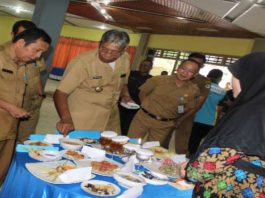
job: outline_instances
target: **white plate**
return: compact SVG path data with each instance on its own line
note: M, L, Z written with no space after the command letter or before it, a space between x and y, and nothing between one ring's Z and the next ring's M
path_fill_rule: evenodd
M106 197L115 196L119 194L121 190L120 189L118 186L112 183L104 181L98 180L92 180L88 181L85 181L81 183L81 186L82 190L83 190L88 193L96 196L102 197ZM93 191L87 187L85 187L89 184L96 185L109 185L112 189L113 187L113 193L109 194L99 193Z
M138 104L131 102L126 103L122 102L120 102L120 105L128 109L139 109L140 107Z
M128 187L132 187L141 185L145 185L145 180L143 179L139 176L135 174L127 172L115 172L113 176L115 180L119 182L119 184L128 188Z
M152 178L148 178L146 175L146 173L140 173L140 177L144 179L146 182L146 183L154 185L164 185L168 183L167 178L168 180L168 177L164 175L157 173L157 174L153 172L149 173L154 177Z
M79 151L67 150L64 150L60 151L62 155L62 157L67 158L65 159L76 160L83 160L88 158L87 155ZM67 154L67 152L74 152L78 154L78 155L82 155L84 157L82 159L71 155Z
M106 161L110 163L114 164L118 166L118 168L110 173L106 172L93 169L93 167L91 166L91 162L94 161L96 161L91 159L77 161L77 164L80 166L90 166L92 167L92 173L99 175L105 176L109 176L109 177L113 176L114 173L120 169L123 165L115 161L108 158L105 158L104 161Z
M61 159L62 157L62 156L61 152L57 151L43 150L33 150L28 153L30 157L39 161L45 162L52 161L57 161Z
M24 141L25 146L26 145L39 146L52 146L52 144L50 144L47 142L43 141L31 140L26 140L28 141Z
M98 140L89 138L76 138L79 140L83 142L84 144L89 145L98 143Z
M46 182L54 184L67 184L60 180L58 176L60 176L52 175L52 176L48 174L51 170L53 170L60 165L62 165L66 163L71 166L75 166L73 163L66 160L63 160L59 161L49 162L31 163L26 163L25 165L27 169L31 174L40 179ZM81 181L72 182L75 183L79 183L83 181L79 180ZM91 175L91 179L95 177L95 175Z
M157 161L147 162L143 162L142 165L147 169L155 173L158 173L166 176L170 178L177 178L181 177L179 175L175 173L176 174L170 173L171 174L166 174L160 171L159 169L162 165L162 162L160 161L155 160Z

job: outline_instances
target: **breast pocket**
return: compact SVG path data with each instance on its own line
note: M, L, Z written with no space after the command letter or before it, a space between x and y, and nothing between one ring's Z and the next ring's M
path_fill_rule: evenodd
M14 80L15 78L15 76L14 71L8 69L2 68L0 72L1 78L5 80Z

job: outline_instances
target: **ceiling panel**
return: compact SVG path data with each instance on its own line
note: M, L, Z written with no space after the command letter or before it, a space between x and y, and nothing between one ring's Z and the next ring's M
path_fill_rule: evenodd
M218 16L222 18L228 11L236 5L237 1L233 1L215 0L182 0L185 2L198 8L202 9L211 13L213 13Z
M239 1L233 0L147 0L108 0L111 2L107 5L103 4L104 0L70 0L66 22L71 25L92 28L99 28L103 25L107 28L120 28L129 32L142 33L181 35L216 37L249 38L263 37L265 31L263 32L255 31L255 33L246 25L242 26L239 22L232 23L228 20L224 19L220 16L224 15ZM36 0L0 0L0 12L7 12L12 16L31 18ZM16 15L14 8L9 8L9 11L5 11L7 5L11 7L15 7L18 3L25 4L25 12ZM111 16L113 20L104 17L99 11L100 8L105 8L107 13ZM98 7L92 6L96 3ZM242 28L237 25L239 25L245 28ZM262 0L257 0L261 2Z
M264 23L265 17L265 7L264 5L260 5L254 4L250 9L243 13L243 14L233 21L233 23L237 25L250 30L257 33L263 33L264 37L265 35L265 27Z

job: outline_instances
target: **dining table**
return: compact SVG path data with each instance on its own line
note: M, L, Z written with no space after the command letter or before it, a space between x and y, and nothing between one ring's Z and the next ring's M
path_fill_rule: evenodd
M85 198L89 197L93 198L98 196L93 195L86 192L81 189L80 183L68 184L55 184L49 183L38 178L33 175L28 171L26 167L26 163L34 163L38 161L30 157L27 152L19 152L15 152L15 153L4 182L0 190L0 198ZM167 184L163 185L155 185L147 184L143 186L143 192L138 198L153 198L151 197L160 198L187 198L192 197L192 189L186 190L181 190L176 188L171 185ZM95 174L97 176L93 179L100 180L110 182L117 185L122 191L116 196L122 195L121 194L128 189L121 185L112 177L104 176ZM120 163L124 163L120 157L108 155L106 156L109 157Z

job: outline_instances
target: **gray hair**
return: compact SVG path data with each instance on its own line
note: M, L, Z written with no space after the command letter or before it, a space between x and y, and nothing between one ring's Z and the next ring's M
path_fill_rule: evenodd
M103 45L103 44L108 42L109 43L115 43L119 45L122 49L126 48L130 41L129 35L126 32L122 31L114 30L111 30L107 31L103 34L100 42L100 46Z

